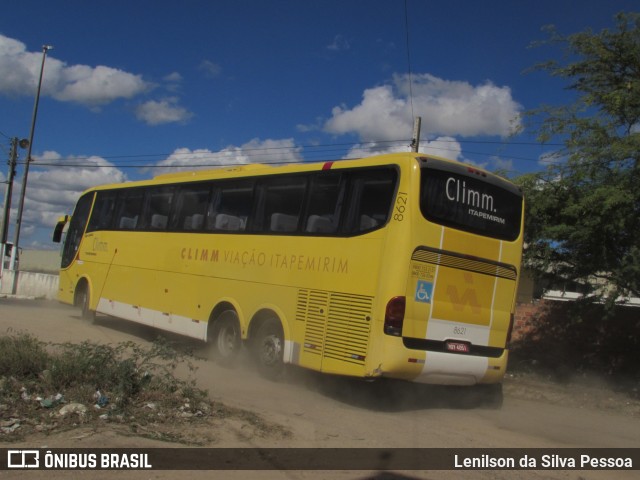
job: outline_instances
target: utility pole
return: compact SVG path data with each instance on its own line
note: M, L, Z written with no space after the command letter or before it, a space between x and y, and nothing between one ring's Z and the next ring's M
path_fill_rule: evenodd
M9 221L12 195L13 183L15 177L17 156L18 138L14 137L11 141L10 153L8 162L9 168L4 204L2 230L0 234L0 283L3 275L5 255L8 235Z
M3 245L7 243L9 221L13 182L15 177L16 169L17 154L18 138L15 137L11 139L10 154L8 163L9 169L7 184L5 195L3 218L3 224L0 241Z
M22 182L22 188L20 201L18 209L18 216L16 225L15 238L11 258L10 268L14 271L13 294L17 294L18 276L18 272L16 266L16 260L18 253L21 226L24 207L26 190L29 167L32 160L31 156L37 115L44 68L47 52L54 47L48 45L42 45L42 59L33 112L29 140L27 155L24 170Z
M420 139L421 121L421 117L417 116L414 120L414 126L412 140L410 147L412 152L418 152L419 150Z

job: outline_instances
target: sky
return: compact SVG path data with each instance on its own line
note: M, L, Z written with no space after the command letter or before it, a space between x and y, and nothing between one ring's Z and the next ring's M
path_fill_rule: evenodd
M58 248L49 240L58 216L71 213L81 191L99 184L136 180L171 171L255 162L274 163L334 160L409 150L415 116L422 119L420 151L458 160L515 176L544 169L542 159L558 146L538 144L531 132L514 133L514 127L522 126L521 114L544 104L565 105L574 98L563 81L540 71L526 71L539 62L562 57L556 46L530 47L547 36L541 28L552 23L563 34L614 27L613 15L621 11L638 11L637 0L482 0L180 0L64 0L0 2L0 158L8 160L11 138L29 138L44 45L54 46L46 53L19 246L26 249ZM13 241L26 152L20 148L9 226L9 241ZM2 160L0 192L4 200L8 168Z

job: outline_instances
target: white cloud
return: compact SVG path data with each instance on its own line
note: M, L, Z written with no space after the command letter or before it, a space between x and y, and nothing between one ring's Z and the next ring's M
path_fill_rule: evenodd
M445 136L436 138L430 141L421 141L419 151L426 154L437 156L459 161L466 161L462 153L462 145L457 140L452 137Z
M128 99L147 91L152 87L141 76L106 66L69 65L55 58L48 52L46 60L42 85L42 95L47 95L64 102L74 102L93 108L101 106L122 98ZM13 95L34 95L39 76L42 59L42 52L28 52L24 43L0 34L0 94Z
M97 156L81 157L73 156L63 157L56 152L47 151L33 159L32 168L39 169L29 176L29 187L39 188L43 190L80 192L93 186L126 181L127 176L112 163L101 157ZM43 169L37 168L39 164L51 164ZM50 197L50 201L56 200ZM63 165L65 166L56 166L56 164Z
M46 151L42 155L34 156L34 160L30 167L21 228L21 246L29 248L60 248L49 240L53 231L53 227L60 216L72 213L76 203L82 192L89 188L100 185L124 182L128 180L126 174L112 163L102 157L96 156L85 157L71 156L64 157L53 151ZM13 240L13 230L17 217L18 204L22 189L21 181L15 181L12 199L9 240Z
M62 215L71 213L81 193L87 189L99 185L124 182L128 180L127 175L106 159L98 156L83 157L71 156L64 157L55 151L46 151L41 155L35 156L30 168L23 215L23 223L21 231L21 244L39 248L49 248L54 245L47 241L58 218ZM230 146L219 151L204 149L191 150L187 148L176 149L168 158L158 163L157 168L152 169L154 174L183 170L193 170L228 165L255 163L286 163L303 161L300 147L296 147L292 139L262 140L256 138L238 147ZM20 182L14 182L10 226L14 227L21 190ZM9 232L11 240L13 232ZM4 177L0 173L0 180Z
M68 67L64 64L60 63L57 89L50 94L56 99L62 101L70 101L89 106L98 106L107 104L121 98L129 99L146 91L150 86L143 81L141 75L134 75L115 68L103 66L90 67L85 65L76 65Z
M170 123L183 123L189 120L194 115L185 108L178 105L179 98L175 97L169 97L159 101L151 100L139 105L135 110L136 116L138 119L150 125L156 125Z
M43 237L47 238L60 215L71 214L80 195L84 190L97 185L123 182L127 180L126 175L109 161L97 156L85 157L68 157L64 158L56 152L48 151L40 156L35 157L30 169L27 186L21 231L21 239L29 240L30 232L43 231L49 233ZM21 182L14 182L10 225L14 227L21 191ZM46 164L75 165L71 167L55 166ZM44 246L40 239L40 246Z
M464 161L461 144L452 137L439 137L430 141L421 140L418 152L460 161ZM390 145L386 143L369 142L356 145L350 149L345 158L360 158L391 153L410 152L410 145L397 145L399 144Z
M493 156L491 159L491 164L493 168L499 170L503 170L507 172L512 172L514 168L513 160L509 159L505 159L501 157L497 156Z
M169 171L205 169L219 166L258 163L294 163L302 161L301 148L295 146L293 139L281 139L275 140L271 139L261 140L256 138L240 146L230 146L218 151L214 151L207 149L199 149L193 150L186 148L178 148L166 159L158 163L154 169L154 174L163 173Z
M11 95L19 95L26 94L28 90L32 95L36 86L35 78L38 60L35 54L27 53L24 44L16 40L4 36L0 34L0 92Z
M174 71L167 75L162 78L164 83L163 88L172 93L180 92L183 80L182 75L178 72Z
M412 91L415 116L422 116L422 131L430 135L453 136L497 135L503 137L510 134L514 126L519 124L518 117L523 107L514 100L508 87L499 87L488 81L480 85L473 86L467 82L444 80L429 74L413 75ZM413 123L408 75L395 75L392 83L364 90L362 102L354 107L338 106L333 108L331 118L324 124L324 131L335 134L357 133L362 140L396 140L410 137L413 127Z
M284 139L270 139L262 140L255 138L239 147L231 146L222 151L241 162L238 163L293 163L302 161L301 148L296 146L293 138Z
M363 158L378 155L392 153L409 152L409 146L395 145L390 146L385 143L369 142L367 143L362 143L354 145L347 153L344 158L347 159Z
M349 50L351 47L349 40L345 36L341 34L337 34L334 38L331 44L329 44L326 48L331 51L340 51Z
M206 78L215 78L221 75L222 70L221 66L209 60L203 60L200 64L198 68L205 73Z
M405 100L395 98L392 88L387 86L365 89L362 102L357 106L351 109L344 107L334 107L332 111L332 118L326 122L324 128L327 132L335 134L357 133L364 141L377 140L395 140L409 137L412 130L412 124Z
M164 77L163 76L163 80L170 83L178 83L182 82L183 78L182 75L178 72L172 72Z

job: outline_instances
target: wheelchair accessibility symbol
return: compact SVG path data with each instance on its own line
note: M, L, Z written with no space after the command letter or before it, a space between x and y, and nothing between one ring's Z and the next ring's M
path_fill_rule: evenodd
M433 290L433 283L420 280L417 283L415 295L415 301L425 303L431 303L431 299Z

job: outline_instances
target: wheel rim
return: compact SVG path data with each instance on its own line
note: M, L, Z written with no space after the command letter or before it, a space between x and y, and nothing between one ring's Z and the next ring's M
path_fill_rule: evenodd
M82 316L86 318L89 314L89 295L87 290L83 289L80 295L80 307L82 315Z
M272 366L276 365L280 362L281 358L282 347L282 343L279 337L273 334L267 336L263 339L260 351L260 359L262 364L266 366Z
M229 357L235 354L237 350L237 335L235 329L230 325L222 325L219 334L217 338L217 349L219 353L222 357Z

